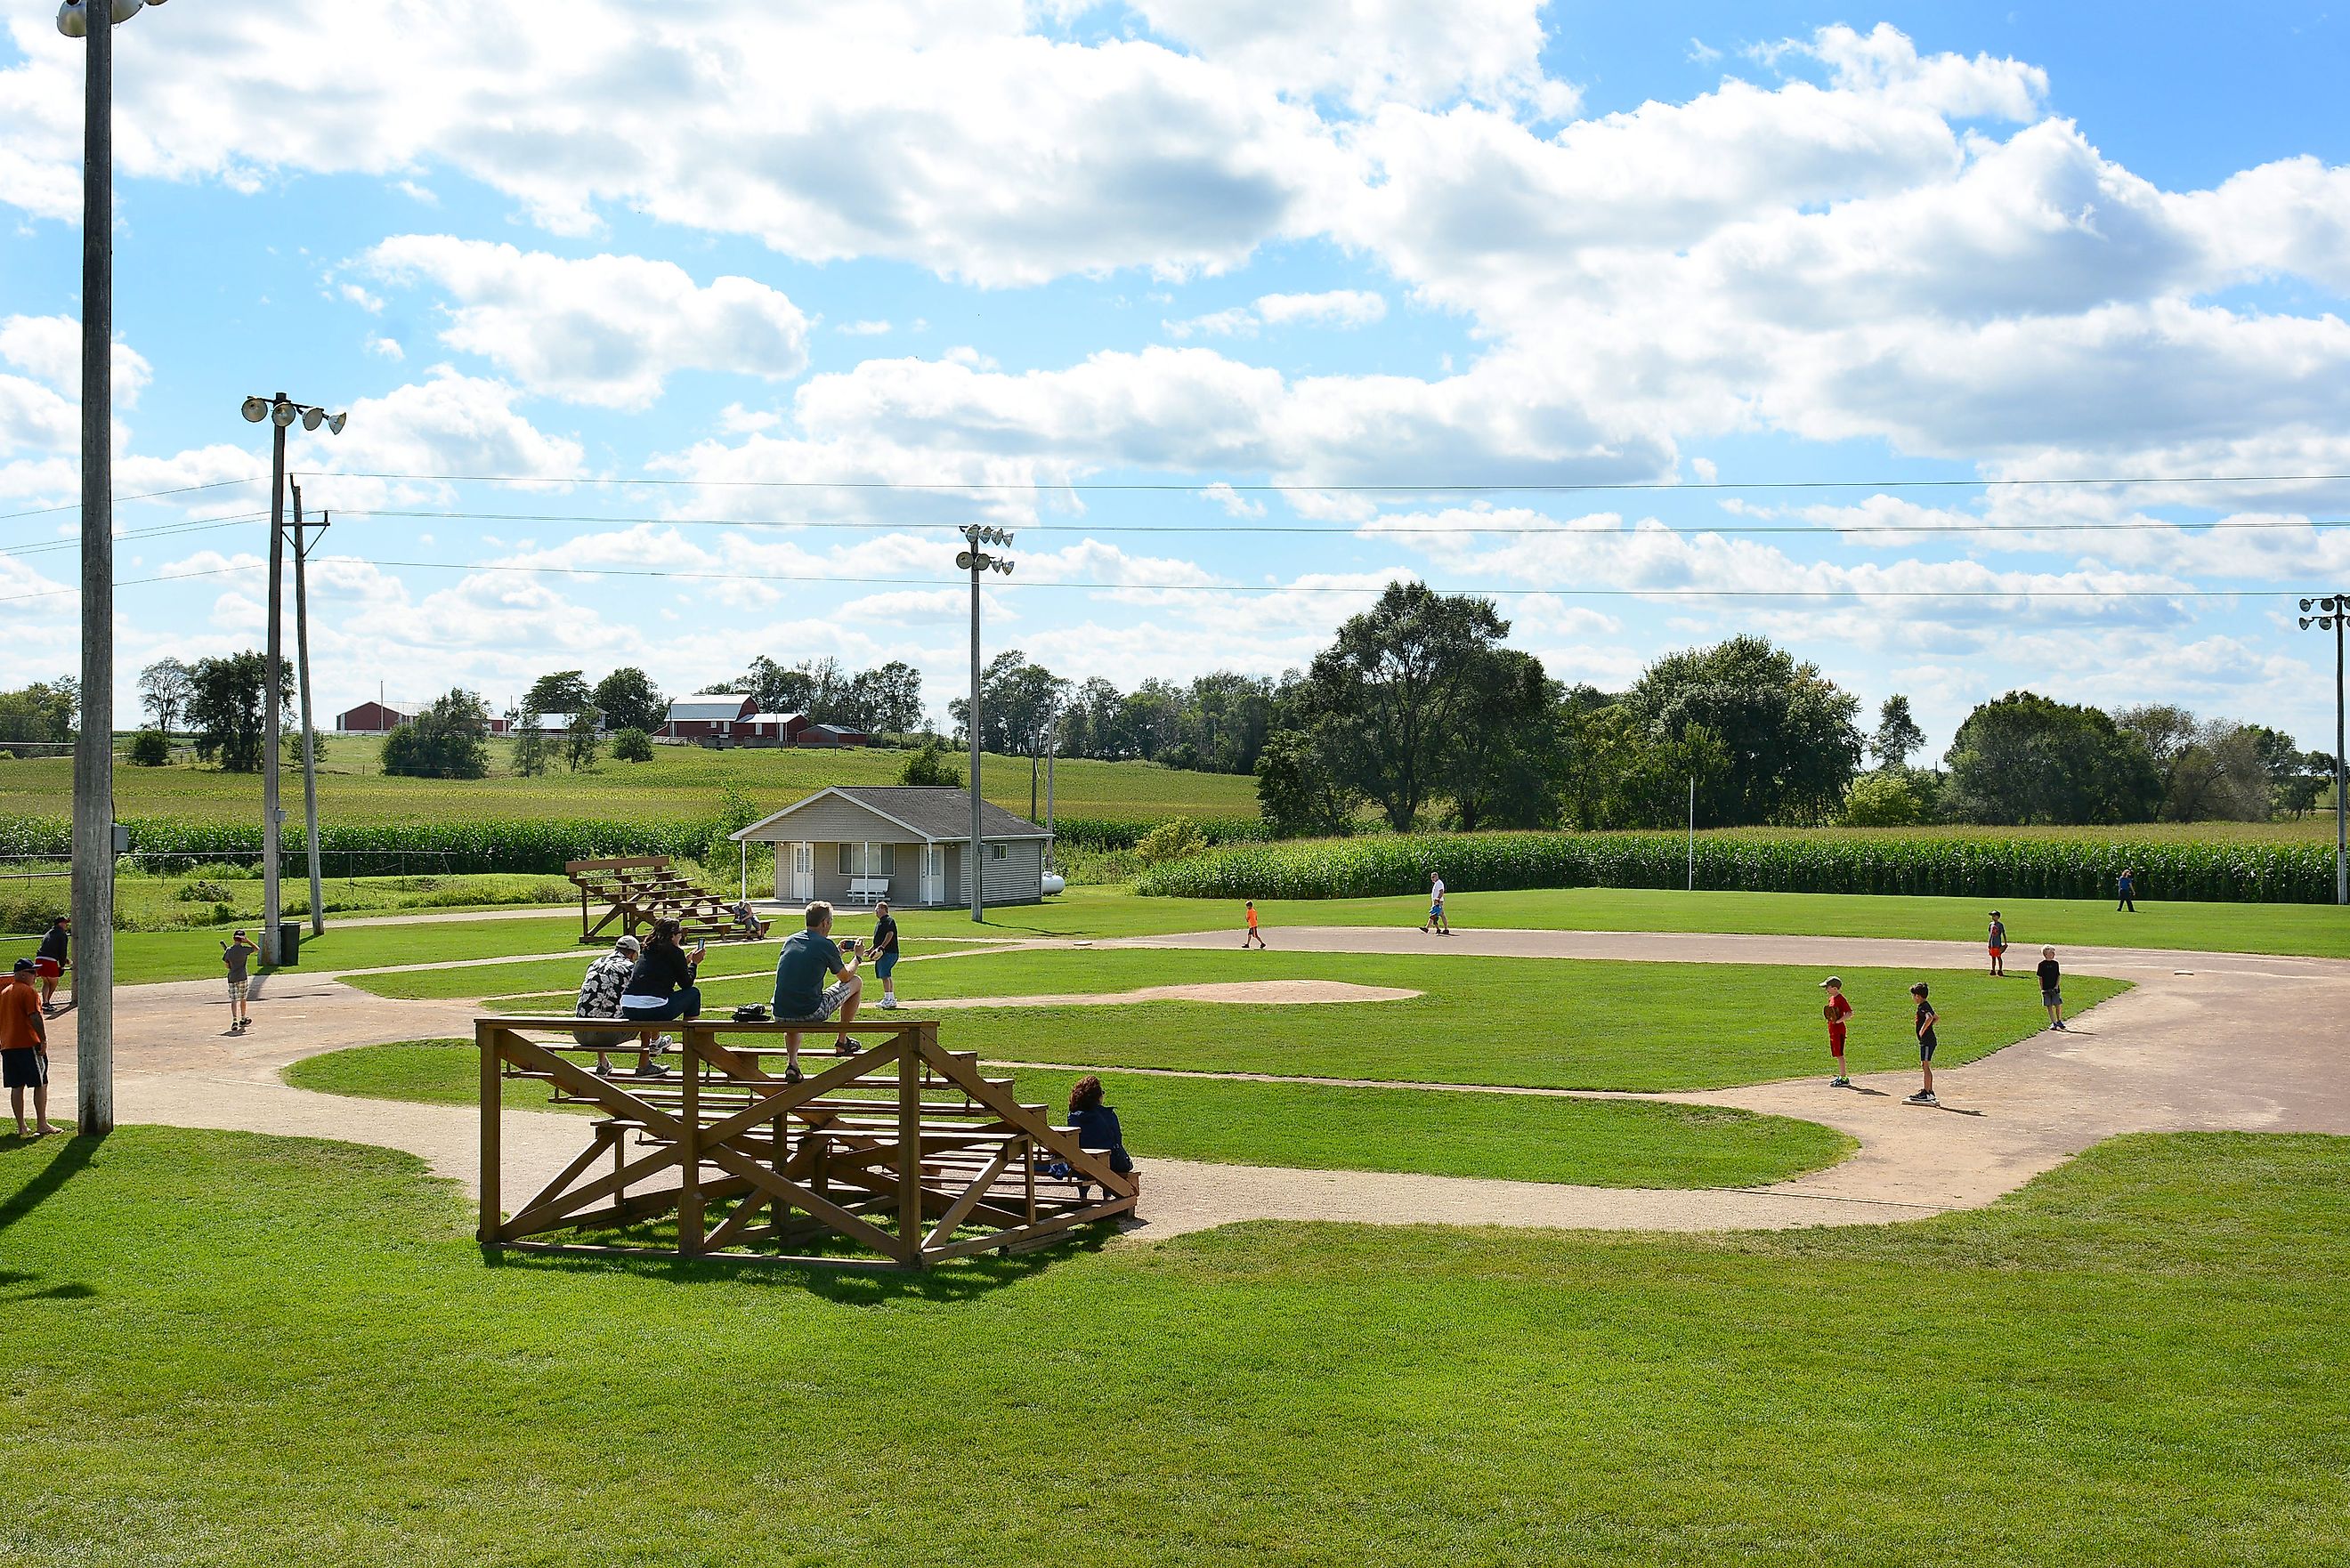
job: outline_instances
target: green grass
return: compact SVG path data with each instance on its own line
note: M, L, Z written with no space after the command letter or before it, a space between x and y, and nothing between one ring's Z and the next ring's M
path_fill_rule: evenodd
M1856 1147L1850 1138L1817 1124L1731 1110L1636 1102L1400 1089L1366 1089L1130 1075L1108 1083L1130 1150L1138 1157L1323 1169L1378 1170L1620 1187L1756 1186L1834 1164ZM470 1041L436 1041L351 1048L306 1059L285 1069L288 1083L321 1093L473 1106L478 1098L478 1055ZM1072 1073L1031 1071L1014 1075L1022 1098L1056 1110L1065 1106ZM551 1090L535 1080L508 1080L504 1103L520 1108L545 1107Z
M1447 910L1455 927L1869 936L1981 943L1990 909L2001 909L2016 948L2126 946L2350 957L2350 909L2329 906L2142 901L2136 915L2115 913L2111 900L1956 898L1596 888L1452 894ZM1143 898L1123 888L1076 888L1045 904L990 909L986 924L975 928L963 911L915 911L900 917L908 933L1097 937L1167 934L1221 928L1239 938L1243 915L1239 900ZM1418 898L1257 900L1269 940L1278 948L1282 926L1417 926L1425 919L1426 902Z
M2340 1372L2350 1327L2350 1146L2328 1137L2196 1135L2114 1141L1987 1210L1900 1226L1712 1237L1254 1224L1148 1246L969 1261L924 1278L861 1278L711 1265L480 1259L456 1194L398 1153L239 1135L128 1128L103 1143L0 1144L9 1391L0 1440L15 1480L0 1537L17 1562L94 1565L709 1563L1662 1564L2336 1564L2350 1501L2350 1410Z
M359 926L330 926L324 938L312 939L305 923L298 968L317 971L556 951L577 944L578 922L576 910L569 915ZM166 932L120 932L115 937L117 983L133 984L221 977L220 945L230 937L226 929ZM31 954L38 945L37 936L0 938L0 961ZM255 941L259 940L258 923L247 928Z
M1184 950L1043 950L911 964L899 969L900 996L916 1017L925 998L1118 992L1154 985L1250 979L1325 979L1420 991L1415 1000L1281 1005L1165 1001L1118 1004L942 1011L943 1042L995 1060L1499 1085L1649 1091L1721 1086L1826 1071L1819 971L1763 965L1615 962L1440 955L1228 954ZM2031 981L1967 972L1929 974L1941 1018L1938 1065L1962 1065L2041 1030L2046 1020ZM1908 971L1841 968L1854 1007L1846 1055L1855 1072L1915 1067ZM760 976L704 986L706 1012L771 995L772 980ZM2078 974L2066 979L2068 1008L2076 1012L2127 988L2123 981ZM500 1000L503 1011L569 1012L573 992Z
M343 825L494 818L607 816L617 813L686 817L714 816L725 788L740 788L770 812L827 785L895 784L906 753L878 750L710 749L657 745L652 762L635 765L605 759L590 771L518 777L510 772L510 742L492 742L493 774L479 782L387 777L380 770L380 742L361 738L331 738L317 782L322 820ZM1072 817L1256 817L1258 812L1253 777L1174 770L1141 762L1108 763L1064 759L1055 767L1055 805ZM260 778L203 766L119 767L115 771L116 807L120 817L169 816L191 821L259 820ZM64 815L71 792L71 758L0 759L0 815ZM1024 815L1029 811L1029 759L990 755L981 775L988 798Z

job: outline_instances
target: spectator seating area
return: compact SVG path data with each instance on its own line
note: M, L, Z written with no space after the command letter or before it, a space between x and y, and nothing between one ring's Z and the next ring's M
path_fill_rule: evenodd
M566 876L580 891L583 942L626 934L639 935L660 919L678 919L685 937L722 940L749 936L732 919L726 900L672 869L667 856L645 856L569 861L566 865ZM604 909L600 919L595 917L598 906Z

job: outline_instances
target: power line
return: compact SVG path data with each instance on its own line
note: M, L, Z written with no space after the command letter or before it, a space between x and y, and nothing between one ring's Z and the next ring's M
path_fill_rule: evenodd
M1228 524L1119 524L1024 523L1020 531L1078 534L1092 536L1124 535L1289 535L1335 537L1493 535L1573 537L1652 534L1737 535L1991 535L2069 532L2262 531L2350 527L2350 519L2230 519L2191 523L2148 520L2016 524L1669 524L1648 522L1596 527L1462 524L1458 526L1346 524L1335 525ZM949 523L784 519L579 514L521 514L439 510L337 507L338 517L503 523L790 528L848 531L955 532L962 525Z
M264 483L267 475L256 475L246 478L223 480L115 497L116 504L150 500L210 490L232 485ZM81 509L78 503L0 513L0 521L63 513L78 513Z
M161 524L144 529L118 531L114 536L119 541L131 541L209 531L233 526L241 526L267 518L267 512L256 512L229 517ZM16 557L66 550L78 551L82 542L78 537L48 540L39 543L0 549L0 556Z
M2199 599L2292 597L2297 590L2283 588L1979 588L1917 589L1841 587L1439 587L1440 593L1488 597L1532 597L1632 598L1925 600ZM401 560L337 555L317 558L317 564L366 566L387 569L417 569L605 578L779 583L846 587L891 587L951 589L962 587L962 580L746 572ZM999 588L1257 595L1375 593L1381 585L1268 585L1033 580L998 585ZM259 562L120 581L118 586L154 584L260 569ZM63 588L0 597L1 604L75 592Z
M1239 482L1202 479L1184 483L1089 481L1041 482L847 479L770 480L650 477L402 473L361 471L319 472L318 476L421 482L547 485L574 484L952 492L1069 491L1093 493L1194 493L1217 486L1241 493L1543 493L1630 491L1733 491L1832 489L1999 488L2039 485L2106 487L2176 484L2310 483L2350 481L2350 473L2021 478L1917 478L1885 480L1658 481L1489 483Z

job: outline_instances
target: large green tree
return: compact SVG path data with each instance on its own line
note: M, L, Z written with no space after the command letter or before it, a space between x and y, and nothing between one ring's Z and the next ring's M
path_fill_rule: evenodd
M44 751L74 740L78 709L77 683L69 679L52 682L36 682L23 688L0 692L0 748L11 742L25 744L28 755L36 743Z
M1336 836L1349 832L1359 797L1339 781L1306 731L1284 730L1273 733L1258 754L1254 768L1261 815L1277 836Z
M983 749L1001 754L1041 755L1053 714L1066 700L1070 683L1028 659L1021 649L1009 649L994 658L983 670L981 687L981 737ZM950 716L968 739L970 717L967 697L950 701Z
M868 732L882 734L906 734L920 729L923 722L920 672L908 662L892 660L851 677L841 702L842 722Z
M438 699L413 720L393 731L384 742L383 765L385 774L421 777L479 779L488 772L488 713L478 695L459 688Z
M153 728L167 737L182 724L192 689L192 675L190 668L177 658L164 657L141 669L137 681L142 707L151 719Z
M1478 683L1491 675L1490 656L1509 628L1488 599L1442 595L1419 582L1390 582L1372 608L1342 623L1334 644L1314 658L1297 700L1338 783L1376 803L1396 831L1409 832L1430 800L1453 782L1447 774L1466 716L1478 702Z
M236 774L259 771L265 741L265 688L269 665L260 651L248 651L201 660L190 670L190 689L185 710L187 723L194 732L197 756ZM280 659L279 690L284 701L280 723L291 723L291 668Z
M1807 663L1758 636L1742 635L1708 648L1670 654L1650 665L1625 698L1623 706L1660 741L1680 741L1701 729L1727 750L1731 766L1700 784L1698 794L1699 826L1802 825L1831 820L1840 811L1847 787L1859 768L1863 742L1855 723L1858 701Z
M525 709L542 714L573 714L592 702L592 693L581 670L572 670L544 674L535 681L523 700Z
M608 726L615 730L635 729L649 732L660 730L668 720L668 701L640 668L625 667L613 670L596 684L589 695L589 703L603 713Z
M1447 772L1456 825L1462 832L1492 828L1533 828L1555 826L1560 815L1566 744L1561 700L1536 658L1515 649L1495 649L1482 655L1483 673L1472 682L1471 701L1463 707Z
M2029 691L2013 691L1975 709L1957 732L1946 760L1950 776L1944 810L1956 819L1998 824L2113 824L2151 820L2162 798L2162 782L2143 741L2095 707L2064 704Z

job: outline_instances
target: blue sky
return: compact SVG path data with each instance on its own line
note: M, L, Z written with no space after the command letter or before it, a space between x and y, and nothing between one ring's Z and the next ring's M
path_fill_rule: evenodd
M2350 473L2350 196L2341 26L2308 6L1883 5L1866 14L1782 4L1668 7L1348 0L735 8L723 36L683 32L667 9L583 2L559 31L452 0L263 13L180 0L120 29L118 492L209 487L119 508L121 663L258 643L267 450L236 404L275 389L352 410L346 434L294 437L307 504L336 514L314 576L320 705L472 686L500 706L546 669L637 664L681 692L769 656L917 662L937 712L961 681L965 606L946 525L980 519L1017 528L1016 575L989 580L989 635L1080 680L1295 667L1393 576L1490 592L1556 677L1617 687L1663 651L1752 628L1814 658L1867 702L1908 692L1938 748L1971 704L2018 686L2109 705L2153 699L2290 729L2314 747L2330 733L2329 654L2277 595L2350 584L2350 483L2175 483L2189 477ZM0 509L5 684L72 669L79 54L38 6L15 6L0 50Z

